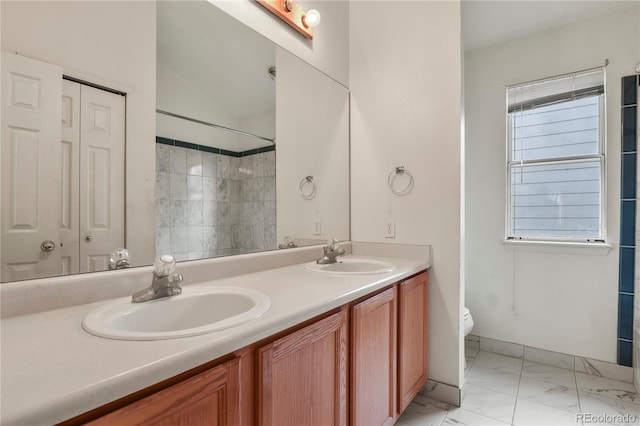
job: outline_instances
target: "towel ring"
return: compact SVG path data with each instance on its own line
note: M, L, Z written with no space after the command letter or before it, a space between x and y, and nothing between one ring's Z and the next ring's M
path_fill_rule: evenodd
M313 180L313 176L307 176L301 180L299 186L300 193L303 198L307 200L314 198L316 191L316 186ZM305 186L311 187L305 190Z
M413 176L409 172L405 170L403 166L399 166L394 169L388 176L388 185L393 193L399 196L403 196L409 193L412 189L414 184L414 180ZM398 190L395 187L395 181L398 176L405 174L409 177L409 181L405 188Z

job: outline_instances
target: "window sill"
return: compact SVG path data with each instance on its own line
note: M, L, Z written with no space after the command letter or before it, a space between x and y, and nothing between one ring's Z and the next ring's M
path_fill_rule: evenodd
M612 244L604 243L561 242L557 241L523 240L502 240L503 245L520 248L526 251L549 253L583 254L596 255L608 255L613 246Z

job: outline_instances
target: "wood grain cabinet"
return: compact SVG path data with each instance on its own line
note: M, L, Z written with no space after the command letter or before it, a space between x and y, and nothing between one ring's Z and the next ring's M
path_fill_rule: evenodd
M353 306L351 312L351 405L351 424L364 426L377 425L393 425L396 414L396 397L397 309L396 286L379 294Z
M354 425L392 425L427 381L428 337L428 278L425 272L398 283L385 291L354 305L351 311L351 422Z
M347 425L347 315L344 309L339 312L316 322L257 349L257 385L258 400L256 417L258 425Z
M169 387L88 423L92 425L152 425L156 426L185 425L240 425L239 380L239 359L234 359Z
M401 282L398 287L398 414L402 413L428 379L428 274L425 272Z

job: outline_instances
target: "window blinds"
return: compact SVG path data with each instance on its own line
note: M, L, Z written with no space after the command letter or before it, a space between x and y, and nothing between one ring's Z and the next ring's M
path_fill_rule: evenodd
M513 85L507 87L507 92L508 112L523 111L538 107L574 99L597 95L604 93L605 76L604 67L598 67L598 68L567 74L551 78Z
M603 222L604 154L603 148L605 71L603 67L507 87L508 126L508 219L507 238L592 241L602 239L604 234Z

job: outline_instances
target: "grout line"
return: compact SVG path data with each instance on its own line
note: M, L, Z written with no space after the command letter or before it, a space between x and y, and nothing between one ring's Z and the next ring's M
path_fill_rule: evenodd
M578 387L577 380L576 370L574 368L573 374L574 372L574 381L576 389L578 404L578 408L579 412L575 414L577 418L577 414L582 413L580 391ZM583 424L582 418L581 420L581 424Z
M574 375L574 383L578 404L577 411L574 413L576 416L576 425L583 425L583 422L578 421L577 414L582 413L583 411L579 385L577 382L577 372L575 368L578 361L578 357L574 357L574 369L572 370ZM521 367L515 401L514 410L512 416L511 424L515 426L515 415L519 401L520 403L519 391L522 379L524 376L524 358L521 361ZM593 375L588 373L583 373L588 376L593 377L599 377L611 381L618 382L619 380ZM473 410L469 410L461 405L460 408L476 414L488 417L485 413L481 413ZM608 400L619 402L621 401L620 399L606 395L602 395ZM448 409L441 424L442 425L447 418L450 411L450 409ZM478 350L473 360L473 362L482 351ZM556 368L563 368L558 366L548 365L549 367ZM629 401L622 401L633 405L636 403ZM628 384L627 382L619 381L624 384ZM507 356L509 355L498 354L498 355ZM498 391L492 391L498 393L503 393ZM492 354L492 352L483 351Z
M464 372L465 381L467 375L475 361L480 351L479 347L477 348L472 348L477 350L472 358L470 363L467 363L467 367L464 371L463 374ZM465 361L466 359L466 346L465 348Z
M449 414L450 409L447 409L447 410L439 425L442 426L447 418L448 412Z
M523 374L524 364L524 353L523 355L522 362L521 364L520 375L516 392L516 397L512 416L511 425L515 425L515 415L519 399L519 390L521 383Z

